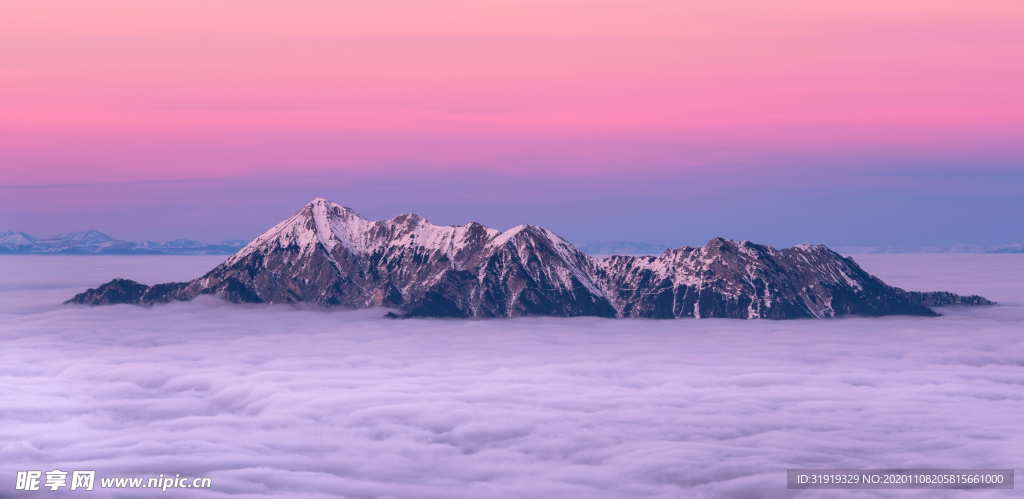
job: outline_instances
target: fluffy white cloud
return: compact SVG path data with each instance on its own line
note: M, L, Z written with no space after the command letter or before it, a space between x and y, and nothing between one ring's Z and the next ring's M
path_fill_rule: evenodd
M213 477L212 491L166 492L167 497L539 498L708 497L893 497L889 491L795 492L785 490L786 467L1015 467L1024 451L1019 422L1024 410L1024 296L1019 285L1024 258L968 256L980 270L942 288L987 293L1007 304L987 309L953 310L942 318L901 318L804 321L533 319L470 321L380 319L381 311L343 312L226 304L208 299L147 309L127 306L88 308L54 306L83 284L97 284L125 268L130 277L183 278L209 267L209 258L2 258L0 266L10 278L0 290L0 496L12 492L16 469L95 469L99 476L175 474ZM899 497L1010 497L1013 491L949 492L901 492ZM891 267L910 282L915 274L898 258ZM153 497L145 491L120 491L118 497ZM918 263L918 276L936 269ZM92 492L89 497L115 497L109 492Z

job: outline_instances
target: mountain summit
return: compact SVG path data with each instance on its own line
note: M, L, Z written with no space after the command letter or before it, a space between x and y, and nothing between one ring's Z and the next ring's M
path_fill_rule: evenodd
M318 197L249 243L223 263L196 280L149 286L121 278L74 296L69 302L94 305L116 303L153 304L213 295L232 302L273 303L311 303L352 308L388 307L400 310L403 316L459 317L580 316L667 318L688 317L770 318L775 319L897 314L936 315L930 307L955 304L979 305L992 303L979 296L961 296L944 292L911 292L887 285L863 270L853 261L817 244L783 249L716 238L699 248L685 247L668 250L658 256L612 256L595 260L543 226L520 225L502 232L473 222L460 226L438 226L417 215L407 214L380 221L366 220L348 208Z

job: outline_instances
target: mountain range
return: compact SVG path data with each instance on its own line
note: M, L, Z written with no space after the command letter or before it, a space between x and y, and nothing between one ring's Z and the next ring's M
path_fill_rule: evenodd
M240 249L224 262L194 281L148 285L120 278L74 296L67 302L93 305L123 303L148 305L212 295L235 303L308 303L349 308L389 307L402 317L463 317L576 316L667 318L689 317L768 318L824 318L851 315L937 315L931 307L947 305L983 305L993 303L979 296L961 296L946 292L913 292L890 286L861 269L854 261L820 245L800 245L782 250L749 242L714 238L702 247L679 247L654 256L627 256L591 257L547 228L523 224L501 232L474 222L459 226L438 226L415 214L404 214L388 220L369 221L348 208L318 197Z
M216 243L208 243L187 239L180 239L164 242L134 242L115 239L108 235L95 230L88 230L57 235L47 238L41 238L22 232L9 231L0 233L0 254L141 254L231 254L243 247L246 241L223 241Z

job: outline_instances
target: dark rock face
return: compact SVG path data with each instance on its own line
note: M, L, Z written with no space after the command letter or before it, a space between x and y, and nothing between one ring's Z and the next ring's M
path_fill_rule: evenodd
M74 297L71 301L77 303L102 304L116 304L120 303L135 304L142 303L142 297L150 287L129 279L117 278L96 288L92 288ZM88 296L88 300L83 299Z
M948 292L905 292L910 300L923 306L930 307L956 305L976 306L983 305L992 305L994 303L978 295L963 296Z
M148 304L163 303L179 299L178 291L186 285L186 283L166 283L148 286L129 279L117 278L96 288L92 288L72 298L68 303L76 303L96 305L107 304Z
M446 227L436 226L415 215L403 215L390 220L370 222L335 204L318 198L288 219L267 231L219 266L194 281L147 286L120 278L71 298L68 302L93 305L115 303L154 304L212 294L232 302L267 303L306 303L353 308L381 306L396 308L409 317L510 317L531 315L668 318L691 317L768 318L772 319L836 317L846 315L937 315L929 307L954 304L979 305L992 303L978 296L965 297L943 292L909 292L886 284L862 270L855 262L821 246L804 245L780 250L755 244L716 238L701 248L681 247L655 256L614 256L596 261L547 229L526 225L500 232L475 223Z

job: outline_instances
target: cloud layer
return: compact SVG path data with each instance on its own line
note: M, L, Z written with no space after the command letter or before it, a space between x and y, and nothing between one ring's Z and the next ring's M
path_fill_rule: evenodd
M8 280L0 289L0 496L12 492L15 469L95 469L99 476L175 474L213 477L212 491L165 494L169 497L535 498L540 497L893 497L883 492L787 492L785 467L1015 467L1024 451L1018 417L1024 413L1024 296L1019 287L1024 258L979 255L875 256L866 267L901 284L987 293L1006 304L994 308L950 311L945 317L804 321L520 319L508 321L383 320L380 311L344 312L230 305L210 300L145 309L123 306L90 309L52 305L83 286L111 278L111 269L148 281L186 278L211 266L210 257L4 257L0 266ZM935 494L906 492L899 497L1009 497L1012 491ZM123 491L116 497L151 497L146 492ZM115 497L100 490L89 497Z

